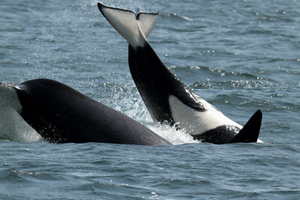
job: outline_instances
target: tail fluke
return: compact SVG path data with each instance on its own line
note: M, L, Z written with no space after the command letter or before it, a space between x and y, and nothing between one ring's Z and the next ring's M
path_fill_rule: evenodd
M153 29L157 19L158 13L145 13L143 12L136 15L133 11L110 7L106 6L99 2L98 7L100 11L103 15L116 30L126 39L131 46L136 47L140 46L143 47L145 42L147 41L146 37L147 38Z
M262 118L262 114L261 110L257 110L245 125L242 129L229 143L245 142L246 143L257 142L260 130Z

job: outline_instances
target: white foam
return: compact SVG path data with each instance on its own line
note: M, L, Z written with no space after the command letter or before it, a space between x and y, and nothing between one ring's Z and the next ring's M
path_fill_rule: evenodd
M174 145L179 145L189 143L201 143L198 141L193 139L193 137L189 134L187 133L183 130L176 130L176 128L175 126L171 127L169 125L165 124L156 124L156 126L148 126L148 128L168 141Z

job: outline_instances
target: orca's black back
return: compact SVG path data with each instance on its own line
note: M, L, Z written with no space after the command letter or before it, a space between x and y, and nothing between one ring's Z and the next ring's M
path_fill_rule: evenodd
M123 114L96 101L73 89L59 82L47 79L37 79L24 82L16 89L22 108L20 113L24 120L43 136L48 141L57 143L66 142L73 142L77 143L88 142L117 143L124 144L154 145L163 144L170 144L169 142L137 122Z

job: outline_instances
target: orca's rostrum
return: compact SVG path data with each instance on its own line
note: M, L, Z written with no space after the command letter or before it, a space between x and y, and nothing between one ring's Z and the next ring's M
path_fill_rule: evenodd
M196 139L201 141L219 144L239 142L260 142L258 138L262 119L262 112L259 110L251 117L244 127L229 119L213 106L192 92L172 73L166 67L159 58L148 42L147 38L154 26L157 19L158 13L140 13L136 14L132 11L106 6L98 2L98 8L111 25L129 42L129 66L133 79L142 98L153 119L163 123L166 122L172 126L175 124L180 128L185 130Z

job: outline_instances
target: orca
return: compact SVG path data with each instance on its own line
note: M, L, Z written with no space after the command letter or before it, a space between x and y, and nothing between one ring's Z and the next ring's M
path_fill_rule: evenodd
M9 96L9 101L7 106L18 112L22 118L46 140L52 143L65 143L69 142L78 143L90 142L111 143L124 144L151 145L172 144L144 126L125 115L77 91L66 85L56 81L47 79L36 79L24 82L16 86L10 84L0 83L0 97Z
M262 118L262 114L261 110L257 110L244 127L231 120L225 116L217 109L212 105L189 90L187 86L181 81L164 65L150 45L147 38L154 27L159 13L148 13L142 12L137 14L132 11L113 7L106 6L99 2L98 5L99 10L108 21L129 43L128 54L128 61L131 74L139 92L152 118L157 121L163 123L167 123L172 126L176 125L177 128L183 129L195 139L200 141L218 144L229 143L243 142L247 143L252 142L262 142L258 139Z

